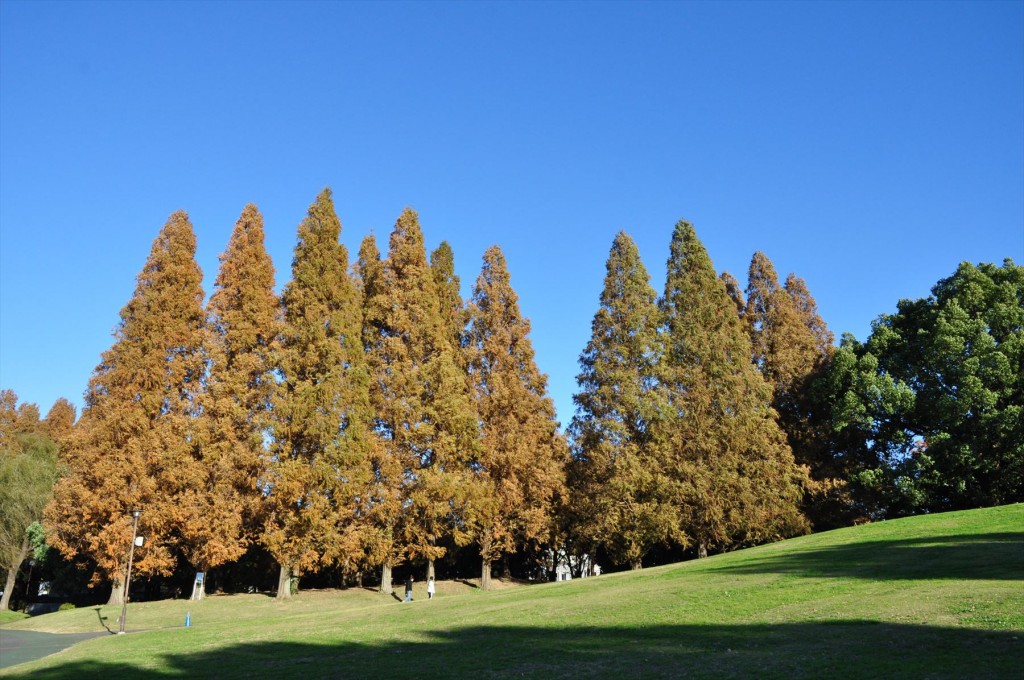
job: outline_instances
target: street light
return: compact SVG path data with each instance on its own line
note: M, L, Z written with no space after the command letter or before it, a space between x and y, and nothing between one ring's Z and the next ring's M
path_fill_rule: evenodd
M134 549L137 541L136 537L139 517L142 511L136 508L131 511L133 518L133 533L127 568L127 573L123 588L123 601L118 634L125 634L126 618L128 600Z
M31 582L33 568L35 564L35 559L29 559L29 566L28 579L26 583L25 596L26 594L26 603L29 597Z

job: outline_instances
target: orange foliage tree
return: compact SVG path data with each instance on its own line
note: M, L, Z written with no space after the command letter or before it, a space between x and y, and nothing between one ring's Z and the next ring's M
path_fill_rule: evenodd
M282 294L284 321L277 361L281 379L274 396L272 461L266 478L267 512L262 541L280 565L277 598L290 597L292 578L320 564L355 565L361 560L364 540L362 518L365 514L365 493L369 485L371 434L369 430L368 377L361 339L362 314L359 290L348 272L348 251L339 241L341 226L328 188L317 197L299 228L292 268L292 278Z
M122 311L113 346L104 352L85 393L85 408L62 457L70 472L59 482L46 514L49 542L67 556L86 555L98 565L92 582L113 581L110 603L119 603L132 529L132 509L141 509L140 532L147 540L135 555L138 575L167 574L174 568L181 516L189 510L183 504L184 492L194 487L197 476L196 434L194 424L207 363L204 348L206 322L203 307L202 274L195 260L196 238L186 212L173 213L155 240L132 297Z
M482 588L491 588L491 563L519 548L536 547L550 539L554 526L555 502L565 488L565 467L568 460L568 447L558 428L553 402L547 395L547 377L538 370L529 336L530 322L522 317L503 253L496 245L485 251L482 270L476 282L470 308L469 347L470 357L470 377L483 430L483 449L477 469L487 489L485 500L477 505L474 520L477 526L482 558Z

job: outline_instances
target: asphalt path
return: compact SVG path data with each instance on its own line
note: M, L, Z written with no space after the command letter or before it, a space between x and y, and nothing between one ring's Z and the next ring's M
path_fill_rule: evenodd
M53 654L82 641L111 634L105 631L100 632L56 634L33 631L11 630L0 628L0 668L7 668L12 666L41 658Z

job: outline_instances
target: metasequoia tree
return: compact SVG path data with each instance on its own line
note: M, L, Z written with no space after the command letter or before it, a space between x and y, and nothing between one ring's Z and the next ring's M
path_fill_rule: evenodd
M529 336L530 322L521 315L504 256L496 245L484 253L482 270L476 282L470 307L469 347L471 355L470 372L480 420L483 424L483 450L479 463L480 475L487 489L487 502L480 503L476 512L482 561L482 588L491 588L491 566L494 561L527 544L541 542L551 534L555 501L564 490L567 447L558 429L553 403L546 393L547 379L537 368Z
M816 301L811 295L804 280L791 272L787 277L784 286L796 309L798 317L813 337L816 355L826 360L834 354L835 348L835 337L819 313Z
M740 316L744 316L746 306L744 301L742 288L736 278L726 271L719 276L726 288L727 293L735 305Z
M811 395L811 384L826 368L834 353L833 336L818 313L816 304L802 279L790 274L784 287L780 287L774 266L765 254L759 251L752 258L748 274L747 300L743 317L750 335L753 348L753 360L772 389L772 403L797 462L810 469L810 483L805 486L804 508L817 528L830 528L843 523L844 507L848 505L829 444L828 419L819 404Z
M75 406L65 398L61 397L52 406L43 422L43 430L59 447L71 435L77 416Z
M292 578L319 564L351 564L362 554L361 504L368 481L369 423L365 359L361 341L361 308L359 292L348 272L348 252L339 242L340 226L329 189L322 191L298 228L298 239L292 263L292 278L282 294L283 324L277 362L281 380L273 400L273 458L265 481L269 493L262 541L280 565L277 598L290 597Z
M570 466L571 503L573 518L582 539L593 548L602 544L616 563L627 563L637 570L650 548L679 534L679 517L673 496L673 484L653 445L651 424L659 411L656 372L661 352L659 334L660 316L653 287L633 240L623 231L615 237L608 259L599 309L592 320L592 337L580 358L579 391L573 398L578 409L569 429L573 440L573 460Z
M47 435L38 431L39 420L28 418L1 418L0 423L0 571L6 572L3 593L0 599L0 610L9 609L18 571L31 550L29 527L43 518L43 512L52 495L59 469L56 443ZM38 408L14 410L17 398L12 390L4 390L0 402L0 408L6 413L38 414Z
M468 418L479 421L468 375L469 355L467 345L466 329L468 321L468 311L460 293L460 279L455 273L453 252L448 242L444 241L431 254L431 270L436 287L443 334L449 341L457 370L451 372L452 380L461 380L458 407L465 410L459 418L466 418L461 427L472 428ZM481 451L481 433L477 424L470 446L459 454L457 467L450 468L449 479L453 482L450 497L452 507L448 519L448 529L456 545L466 545L474 539L472 528L472 518L486 494L486 490L479 475L478 457ZM433 560L429 560L427 578L434 577Z
M382 423L376 415L372 418L373 433L369 459L372 475L367 498L368 503L366 529L364 536L365 560L368 566L382 567L381 593L393 593L391 570L393 564L397 561L395 528L403 506L403 462L389 452L382 437ZM385 326L385 314L383 292L383 265L373 233L366 235L361 243L355 269L363 300L362 341L370 375L369 390L371 413L376 413L376 406L382 401L384 385L381 379L388 369L380 363Z
M464 372L468 363L468 355L464 350L466 342L466 327L468 323L468 313L460 291L460 279L455 273L453 251L447 241L443 241L430 255L431 269L437 291L440 314L444 332L455 350L458 363Z
M741 543L769 540L805 530L806 522L796 507L806 470L797 466L770 404L772 391L750 359L752 355L750 340L723 282L718 278L707 253L690 224L682 220L675 226L668 263L665 292L660 304L664 315L664 351L659 369L659 381L669 405L655 426L663 461L678 484L682 526L701 557L713 548L730 548Z
M792 274L788 277L786 288L780 287L774 266L765 254L759 251L754 254L749 268L744 317L750 328L754 360L773 389L776 398L780 403L794 400L794 393L801 390L806 379L826 362L832 353L832 336L818 313L816 304L807 289L804 281Z
M417 213L407 208L398 219L390 238L388 256L378 268L374 262L372 242L364 244L367 251L360 261L365 299L364 335L373 379L371 393L376 431L380 434L384 459L377 467L380 531L379 553L383 570L382 589L389 589L391 567L406 557L433 560L445 553L437 541L459 524L459 511L465 504L466 481L479 446L478 426L463 370L459 367L450 329L444 321L433 271L428 264Z
M199 453L201 468L197 485L189 490L183 508L192 511L182 517L183 552L190 563L202 572L240 558L250 543L258 537L257 528L262 519L263 482L267 463L264 442L269 426L270 399L275 385L273 355L280 325L278 301L274 291L274 268L264 246L263 220L256 206L246 206L235 226L225 252L220 257L220 268L208 306L210 364L201 420ZM205 588L205 579L192 596L201 598Z
M56 486L54 498L47 510L48 542L68 557L79 554L93 558L98 568L93 581L113 580L111 603L121 602L123 578L132 534L132 509L141 509L140 533L146 536L145 545L134 554L138 575L170 573L174 566L182 516L189 513L186 494L202 476L195 449L198 442L193 426L207 361L204 349L206 322L203 307L202 274L195 260L196 237L185 211L173 213L154 242L148 259L137 280L135 292L122 311L113 346L105 352L88 385L82 415L62 457L70 472Z
M10 389L4 389L0 391L0 450L9 447L16 431L16 427L18 418L18 398L15 392Z

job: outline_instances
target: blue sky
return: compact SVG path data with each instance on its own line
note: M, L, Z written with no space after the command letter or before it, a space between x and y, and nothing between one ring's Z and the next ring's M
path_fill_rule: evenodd
M320 189L331 186L350 252L371 229L382 244L405 205L418 209L429 248L449 240L467 296L488 245L502 246L562 423L570 420L578 356L588 339L612 239L623 228L635 238L657 289L662 285L672 226L681 217L693 222L717 267L745 281L752 252L765 251L780 271L804 277L832 331L866 338L872 320L906 297L922 297L962 261L1024 261L1024 2L430 3L279 2L69 3L2 0L0 4L0 384L46 411L60 395L78 404L160 228L175 209L187 209L195 226L208 295L234 222L249 201L262 210L279 287L288 281L297 225Z

